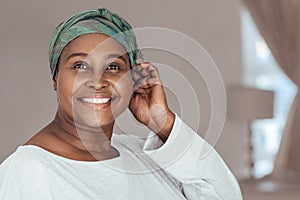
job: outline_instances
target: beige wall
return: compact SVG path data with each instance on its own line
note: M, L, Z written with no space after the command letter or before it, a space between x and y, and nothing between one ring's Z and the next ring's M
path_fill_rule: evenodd
M51 86L51 82L49 73L47 52L49 38L58 22L79 11L101 7L107 7L124 17L135 27L156 26L174 29L189 35L203 45L217 64L222 75L226 86L241 83L242 66L241 57L239 5L238 0L222 0L164 1L160 0L144 1L133 0L121 1L88 1L60 0L44 1L33 0L21 1L12 0L0 3L0 45L1 68L0 79L1 100L0 111L0 160L2 160L49 122L54 116L56 109L56 98ZM226 123L222 134L216 147L235 174L239 177L244 176L244 137L239 124ZM206 127L209 119L209 110L203 109L201 127ZM207 95L202 102L205 106Z

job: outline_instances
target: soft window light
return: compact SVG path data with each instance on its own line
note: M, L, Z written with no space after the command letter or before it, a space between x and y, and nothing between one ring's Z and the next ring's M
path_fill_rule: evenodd
M267 57L271 55L271 53L268 47L262 38L258 38L255 42L255 47L256 55L258 58L263 60L264 59L269 58Z
M274 113L274 118L266 120L256 120L252 126L253 138L252 138L254 149L254 176L259 178L271 173L273 169L274 162L280 143L283 127L284 127L289 108L291 104L291 101L296 93L296 88L294 85L281 70L271 54L271 52L259 32L248 11L244 9L241 12L241 18L243 58L244 75L243 79L246 86L253 87L265 90L272 90L275 92Z

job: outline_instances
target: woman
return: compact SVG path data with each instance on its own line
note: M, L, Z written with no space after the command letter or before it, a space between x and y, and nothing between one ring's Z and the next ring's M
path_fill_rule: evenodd
M106 9L100 9L76 14L59 25L51 38L49 51L50 65L53 81L53 87L57 94L58 108L55 118L50 124L36 134L3 162L0 167L0 198L5 200L62 199L176 199L220 199L237 200L242 199L238 185L232 174L214 149L204 158L199 159L199 147L210 147L205 141L186 125L169 109L157 69L149 62L137 62L142 60L142 56L137 47L135 36L130 25L122 18ZM113 135L114 120L128 107L137 120L152 131L146 139L140 139L127 135Z

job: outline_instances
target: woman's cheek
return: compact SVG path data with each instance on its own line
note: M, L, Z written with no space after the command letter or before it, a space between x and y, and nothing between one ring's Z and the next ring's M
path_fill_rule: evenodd
M122 92L122 97L128 101L128 103L132 95L133 91L133 82L131 78L132 77L127 76L123 78L119 81L119 86L118 90L119 90L121 94Z
M128 106L132 95L132 82L130 76L129 78L124 76L116 82L115 83L115 87L114 87L116 91L112 93L114 93L119 96L119 101L114 104L112 108L114 110L113 112L118 115L122 113Z

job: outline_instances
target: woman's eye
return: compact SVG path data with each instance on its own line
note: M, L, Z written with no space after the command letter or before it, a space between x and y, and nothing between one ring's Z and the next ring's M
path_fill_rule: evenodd
M90 67L88 65L84 63L79 63L81 64L76 64L74 67L74 69L80 69L78 70L87 69Z
M120 71L120 66L115 64L111 64L107 66L106 69L108 71L112 72L116 72Z

